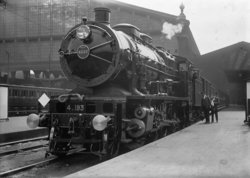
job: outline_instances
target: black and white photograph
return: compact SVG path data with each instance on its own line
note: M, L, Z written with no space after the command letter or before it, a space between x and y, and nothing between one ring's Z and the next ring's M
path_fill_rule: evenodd
M89 0L0 0L0 177L13 178L139 178L250 178L250 1L245 0Z

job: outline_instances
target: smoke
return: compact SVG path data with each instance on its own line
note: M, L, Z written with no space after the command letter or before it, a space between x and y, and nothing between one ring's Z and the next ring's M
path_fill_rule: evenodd
M162 30L161 32L166 35L167 40L168 39L171 39L175 34L180 33L181 33L181 32L183 28L183 24L180 24L180 23L176 25L171 24L167 22L164 22L162 26Z

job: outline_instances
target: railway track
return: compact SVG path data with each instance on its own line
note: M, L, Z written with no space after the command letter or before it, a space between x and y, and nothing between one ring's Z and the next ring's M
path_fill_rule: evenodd
M32 146L23 148L18 149L20 148L16 149L3 151L0 151L0 157L3 156L14 154L25 151L37 149L45 147L44 145L34 145L36 146Z
M0 144L0 157L9 155L14 154L16 154L20 152L37 149L45 147L47 147L47 143L48 143L45 139L48 137L38 137L36 138L23 140L12 142L11 142Z
M48 144L47 137L36 137L38 138L22 140L13 142L5 143L0 144L0 177L3 177L16 175L21 174L25 174L31 170L33 168L38 168L39 166L39 169L45 167L49 164L55 163L56 164L60 164L60 162L64 162L63 160L67 161L71 159L72 154L79 153L77 154L82 154L81 152L85 149L73 149L67 154L66 159L62 159L52 155L48 156L50 157L45 158L46 148L47 150ZM62 160L60 161L56 162L58 161L56 160ZM88 166L88 161L86 163Z
M44 140L48 137L37 137L37 138L21 140L13 142L4 143L0 144L0 155L1 169L6 170L0 173L0 177L9 175L14 174L17 172L41 165L54 160L56 158L51 158L41 161L30 163L29 163L25 165L20 164L21 166L16 167L11 164L9 164L10 168L8 170L8 166L3 165L5 164L8 165L8 163L16 159L16 157L22 157L22 154L26 154L28 155L33 152L38 152L42 150L47 147L48 143L48 141ZM25 159L19 158L20 159L15 162L16 165L19 161L21 162L25 162ZM13 158L12 154L13 155L15 156Z
M34 138L21 140L10 142L2 143L0 144L0 148L6 146L15 145L16 144L25 143L33 141L45 140L49 137L47 136L41 136L43 137L38 137Z
M6 171L0 172L0 177L4 177L13 175L27 171L35 167L41 167L55 162L61 159L57 157L52 155L51 155L47 158L46 159L44 155L45 152L46 151L41 149L44 148L44 145L36 146L35 146L24 149L23 148L21 153L19 150L13 159L14 159L21 154L28 155L30 155L29 151L35 150L38 152L36 153L42 152L38 158L31 161L30 160L26 160L23 158L24 160L21 159L23 163L18 166L15 166L10 168L8 167ZM83 151L81 150L72 150L66 155L68 156L64 157L68 159L70 155ZM10 155L11 153L9 152L8 154L6 151L6 154L2 154L0 158L0 159L5 156L6 157ZM28 152L27 154L24 152ZM29 156L32 157L32 156L33 155ZM36 154L35 152L34 154ZM3 162L5 162L4 160ZM10 163L9 165L11 165Z
M11 169L7 171L3 172L0 173L0 177L5 176L9 176L15 174L19 172L24 171L28 169L32 169L31 168L46 164L47 163L49 163L56 160L57 159L59 158L55 157L51 157L53 158L49 158L45 160L37 162L23 166L21 166L17 168Z

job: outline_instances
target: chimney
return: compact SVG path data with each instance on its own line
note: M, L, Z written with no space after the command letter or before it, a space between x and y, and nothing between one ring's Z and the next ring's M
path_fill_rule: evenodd
M94 9L95 15L95 21L101 23L103 23L109 25L110 23L110 13L111 13L110 9L102 7L99 7Z

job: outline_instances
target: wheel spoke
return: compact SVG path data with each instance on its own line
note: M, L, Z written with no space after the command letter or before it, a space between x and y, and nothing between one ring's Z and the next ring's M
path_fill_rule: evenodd
M108 60L101 57L97 56L93 54L91 54L89 55L95 58L99 59L110 64L112 63L112 62Z
M112 40L105 42L101 44L91 47L90 50L93 50L100 47L104 46L113 42L113 40Z

